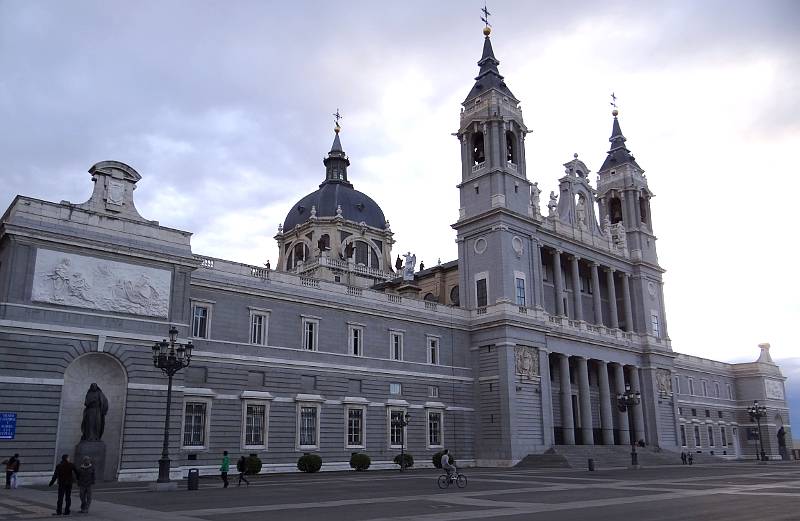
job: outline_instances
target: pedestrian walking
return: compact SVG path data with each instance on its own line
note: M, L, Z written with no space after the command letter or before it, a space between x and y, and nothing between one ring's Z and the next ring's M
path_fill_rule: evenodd
M689 452L687 457L688 459L688 465L693 465L693 454L690 452Z
M250 482L245 478L247 469L246 460L245 456L241 456L237 463L237 470L239 473L237 487L241 485L243 480L249 488Z
M77 475L77 469L69 460L68 454L63 454L60 462L55 468L53 476L49 484L50 487L58 480L58 497L55 515L69 515L71 504L71 492L74 479ZM64 508L62 512L62 504Z
M682 451L681 454L681 460L683 465L686 465L687 463L687 455L686 451Z
M8 489L17 488L17 477L16 475L19 470L20 465L19 454L15 453L11 458L7 459L2 462L6 467L6 477L5 488Z
M78 468L78 476L77 481L79 488L79 492L81 503L80 513L88 513L90 505L92 501L92 487L95 483L95 468L90 457L86 456L83 459L82 463Z
M222 463L220 469L221 474L221 478L224 484L223 488L228 488L229 484L228 479L228 475L230 464L230 460L228 455L228 451L224 451L223 456Z

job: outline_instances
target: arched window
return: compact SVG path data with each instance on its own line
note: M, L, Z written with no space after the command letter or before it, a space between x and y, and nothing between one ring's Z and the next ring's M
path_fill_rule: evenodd
M648 217L648 202L646 198L640 195L639 201L640 213L641 218L641 222L647 224L649 220Z
M508 163L517 164L517 155L516 138L515 134L511 131L506 131L506 160Z
M304 243L300 242L295 244L287 256L286 267L287 270L291 270L295 268L299 262L303 261L304 262L308 259L309 255L309 249Z
M472 137L472 157L473 165L477 165L485 162L484 143L484 134L481 132L476 132Z
M355 255L355 263L376 269L380 269L380 263L378 255L374 248L373 248L367 243L363 241L354 241Z
M609 202L609 218L612 224L615 224L619 222L623 221L622 212L622 208L620 199L616 197L612 197Z
M425 301L432 302L436 302L438 301L436 297L433 293L426 293L423 299Z

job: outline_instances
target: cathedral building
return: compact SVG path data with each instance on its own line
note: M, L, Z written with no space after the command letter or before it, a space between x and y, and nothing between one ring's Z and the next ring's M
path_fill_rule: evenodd
M430 465L432 454L449 447L461 465L509 466L546 451L568 454L577 446L642 447L642 451L695 452L726 458L755 458L762 443L768 459L785 458L792 439L782 374L763 343L756 362L730 364L677 353L669 339L655 232L659 218L651 214L649 180L627 146L617 111L612 112L610 146L593 187L588 166L576 156L565 163L558 191L545 198L526 172L526 128L519 101L500 73L487 26L477 78L462 105L457 133L462 169L452 173L461 197L456 232L459 259L415 271L412 255L397 264L393 232L378 203L355 189L337 126L320 187L291 206L276 236L280 256L275 266L253 266L194 253L189 232L166 227L137 213L133 194L141 175L125 163L104 160L89 169L94 188L87 203L51 202L18 195L0 220L0 415L4 415L0 453L21 453L28 482L47 481L60 454L73 454L81 441L84 398L94 382L108 400L102 431L104 479L154 480L158 473L167 398L167 378L153 365L153 347L175 326L180 341L194 343L191 364L175 375L168 439L174 479L185 475L189 467L215 474L223 451L260 456L264 472L293 471L303 452L319 453L325 470L346 469L352 452L369 453L376 468L389 467L401 449L415 456L417 466ZM628 391L638 395L640 403L622 410L617 398ZM757 423L745 411L756 400L767 410Z

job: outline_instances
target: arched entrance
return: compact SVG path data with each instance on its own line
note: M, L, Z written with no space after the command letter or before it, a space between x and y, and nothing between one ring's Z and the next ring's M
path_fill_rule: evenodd
M69 454L74 461L76 445L81 441L81 423L83 419L84 402L87 391L92 383L96 383L108 400L108 411L105 418L105 427L102 439L106 446L105 461L102 473L104 480L116 480L119 466L127 389L127 373L117 358L109 354L96 352L82 355L72 361L65 371L61 397L55 459L60 460L60 454Z

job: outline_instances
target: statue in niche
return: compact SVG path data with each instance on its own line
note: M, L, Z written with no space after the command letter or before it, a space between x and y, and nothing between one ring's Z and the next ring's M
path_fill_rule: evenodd
M416 263L416 255L409 252L403 255L405 259L403 270L403 279L407 281L410 280L414 280L414 271Z
M548 206L548 217L558 217L558 203L557 196L554 191L551 191L549 198Z
M540 201L540 195L541 191L538 187L538 182L534 182L531 188L531 192L530 203L533 209L535 215L540 215L540 207L539 209Z
M515 346L515 373L523 379L527 379L532 380L534 376L538 376L538 359L535 351L533 348L526 346Z
M353 243L351 242L346 245L346 246L344 250L344 255L345 259L350 259L352 258L354 254L354 250Z
M105 417L108 411L108 400L96 383L92 383L85 396L83 418L81 425L82 436L81 441L97 441L101 440L104 430L105 422Z
M578 196L578 201L576 205L576 219L578 226L582 227L586 227L586 203L585 198L582 194Z

